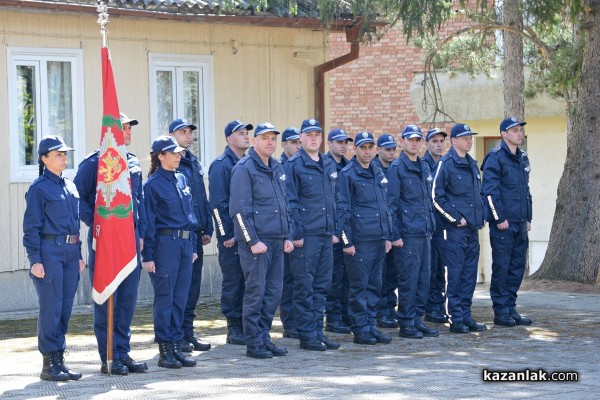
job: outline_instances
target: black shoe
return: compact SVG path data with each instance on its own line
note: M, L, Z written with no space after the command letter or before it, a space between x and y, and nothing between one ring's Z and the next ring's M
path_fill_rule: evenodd
M496 325L508 327L512 327L516 326L516 322L510 315L506 315L502 314L504 315L499 315L495 316L494 321L494 325Z
M111 366L110 371L110 375L116 375L123 376L128 375L129 371L127 366L120 360L113 360ZM108 366L106 362L102 362L101 367L101 373L104 374L108 374Z
M187 357L181 350L179 346L179 342L174 342L173 345L173 354L176 360L180 362L183 367L191 367L196 366L197 362L196 360L190 357Z
M192 337L186 337L184 340L192 345L194 350L199 351L207 351L211 349L211 344L202 342L195 336L190 336Z
M532 324L533 322L531 318L521 316L516 310L511 310L510 313L510 317L515 320L516 325L520 325L527 326Z
M318 340L325 344L326 348L329 350L336 350L340 348L340 343L330 339L325 336L321 334L322 335L318 335Z
M357 344L368 345L376 345L377 343L377 339L369 332L355 332L354 335L353 342Z
M451 323L450 326L449 331L453 333L469 333L469 327L462 322L463 321L459 321L455 323Z
M327 321L327 323L325 329L326 331L341 334L350 334L351 330L349 326L343 322L341 321Z
M184 339L181 339L181 340L177 342L180 351L186 353L192 353L194 350L194 348L192 344L186 341L188 340Z
M64 358L64 351L60 351L59 353L58 351L58 360L60 365L59 366L62 372L66 373L68 375L70 380L78 380L82 378L82 374L77 372L72 371L69 367L65 365Z
M427 313L425 316L425 321L429 322L438 323L444 323L448 322L448 320L447 316L440 312L438 312L434 311L434 312Z
M177 369L182 367L182 364L175 358L174 351L174 344L171 342L164 342L159 344L159 350L160 354L159 355L158 366L160 367L172 369Z
M262 359L273 358L273 353L269 350L263 345L259 345L261 346L247 346L246 356L249 357L253 358Z
M422 323L417 325L414 327L423 334L424 337L435 337L439 336L439 331L436 329L431 328L426 325L427 324Z
M270 342L269 343L265 345L265 348L272 353L273 357L287 356L288 354L288 349L284 347L277 347L274 343Z
M302 349L312 351L324 351L328 349L327 345L316 338L315 338L308 341L302 341L301 339L299 346Z
M42 371L40 375L40 379L44 380L53 381L66 381L70 379L69 375L61 370L59 361L60 355L57 353L50 353L43 356L43 367Z
M374 327L371 327L370 334L376 339L377 343L387 344L391 342L392 340L390 336L383 333Z
M423 334L420 330L413 326L401 326L399 330L399 336L402 337L412 339L422 339L424 335Z
M240 318L227 318L227 322L228 330L226 339L226 343L236 345L246 345L246 339L243 332L242 319Z
M284 330L283 335L284 338L299 339L299 332L295 329L291 330Z
M377 326L383 328L390 328L390 329L399 327L398 326L398 322L394 319L389 317L382 317L378 319L377 320Z
M464 321L464 323L468 328L470 332L479 332L487 330L487 326L484 324L478 323L474 320L470 319L472 320L468 320Z
M148 371L148 367L146 363L144 362L137 362L134 360L128 355L121 361L127 366L128 371L132 373L141 373L146 372Z

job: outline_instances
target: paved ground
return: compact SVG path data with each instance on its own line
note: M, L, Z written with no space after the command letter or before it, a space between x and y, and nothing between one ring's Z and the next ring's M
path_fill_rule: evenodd
M387 330L395 336L390 345L362 346L353 344L350 335L330 335L343 343L340 350L321 353L299 350L297 341L281 338L281 327L277 318L273 336L278 344L289 347L290 356L268 360L255 360L244 357L244 347L225 344L225 321L218 316L218 307L214 299L203 299L200 309L216 317L199 323L199 329L213 346L209 352L193 354L198 361L198 367L175 370L157 368L157 347L152 343L151 324L146 307L141 308L134 332L132 357L149 362L149 373L117 377L100 375L93 334L69 335L68 340L70 354L67 358L70 367L83 373L83 379L77 382L55 383L40 381L41 357L37 351L35 337L10 338L6 332L0 334L0 371L0 398L129 399L261 398L278 397L309 399L333 398L448 399L478 398L493 399L541 398L546 399L597 399L600 392L600 299L599 295L531 292L520 292L521 312L534 318L534 325L527 327L505 328L493 326L490 300L485 287L478 287L474 304L475 317L488 324L489 330L479 334L458 335L449 333L445 326L441 326L441 337L412 340L398 338L395 330ZM497 370L514 370L577 371L579 382L522 382L498 383L482 382L482 372L485 368ZM15 320L10 323L27 325L27 320ZM89 328L92 316L84 314Z

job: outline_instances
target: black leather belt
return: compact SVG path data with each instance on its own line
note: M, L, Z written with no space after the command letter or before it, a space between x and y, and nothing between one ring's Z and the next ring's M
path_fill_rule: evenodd
M41 238L47 240L54 240L61 239L61 243L62 242L62 238L64 238L64 243L71 244L75 244L79 242L79 235L65 235L47 234L43 234L42 233Z
M188 239L188 241L191 237L191 231L182 230L170 229L162 228L164 229L158 229L157 232L159 235L172 236L178 237L184 239Z

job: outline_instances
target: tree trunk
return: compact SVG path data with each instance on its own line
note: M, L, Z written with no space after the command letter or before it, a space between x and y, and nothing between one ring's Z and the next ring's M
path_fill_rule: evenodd
M524 120L525 111L523 94L525 85L523 59L523 40L521 35L507 31L503 31L504 67L503 79L504 103L504 117L514 117L521 121ZM523 14L521 8L521 0L503 0L503 19L505 25L520 31L523 31Z
M578 95L573 109L569 110L568 121L567 155L564 171L559 183L556 209L547 251L541 267L532 277L542 279L559 279L599 285L600 247L600 162L595 150L600 148L600 116L598 109L600 102L600 44L600 0L584 1L585 11L582 16L579 34L579 38L584 41L582 74L577 91Z

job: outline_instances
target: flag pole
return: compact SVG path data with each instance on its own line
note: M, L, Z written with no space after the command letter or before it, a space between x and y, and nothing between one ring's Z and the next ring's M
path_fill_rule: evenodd
M107 357L106 361L107 365L107 372L109 376L111 374L113 359L113 347L114 325L114 296L111 294L107 301ZM100 32L101 36L101 42L102 48L108 48L107 37L108 33L105 25L109 22L108 7L104 2L105 1L98 0L98 5L97 9L99 17L97 22L100 24L101 28Z

